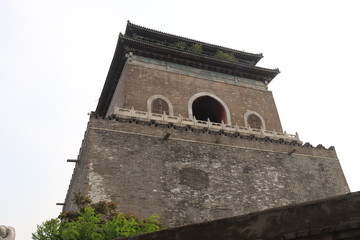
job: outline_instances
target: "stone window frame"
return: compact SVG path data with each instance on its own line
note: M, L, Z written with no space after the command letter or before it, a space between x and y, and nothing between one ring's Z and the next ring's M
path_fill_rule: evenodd
M264 130L266 130L266 127L264 118L257 112L249 110L248 109L244 116L245 127L248 127L249 129L250 126L248 122L248 117L253 114L257 116L261 121L261 128Z
M163 100L167 103L169 108L169 112L170 116L174 116L173 106L170 100L164 96L162 95L156 94L158 95L154 95L148 98L147 102L147 106L148 112L152 112L152 103L154 100L159 98Z
M227 123L225 124L231 125L231 117L229 109L225 102L219 97L214 94L207 92L200 92L195 94L189 99L188 104L188 110L189 118L193 120L193 116L192 105L195 100L200 97L207 96L211 97L217 100L224 108L226 115Z

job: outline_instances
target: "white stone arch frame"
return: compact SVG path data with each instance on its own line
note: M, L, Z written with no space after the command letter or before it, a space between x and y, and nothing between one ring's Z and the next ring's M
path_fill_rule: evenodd
M147 106L148 112L152 112L152 104L153 100L157 99L158 98L162 99L163 100L167 103L169 108L169 112L170 116L174 116L173 106L170 100L164 96L162 95L154 95L150 97L149 98L147 101Z
M264 118L258 113L254 111L248 110L247 111L244 116L245 127L250 127L250 126L248 122L248 117L253 114L260 118L261 122L261 128L264 130L266 130L266 127Z
M224 107L226 115L227 124L231 125L231 119L230 112L227 106L223 100L217 96L211 93L207 92L201 92L194 95L189 99L188 104L188 108L189 118L193 119L193 116L192 105L195 100L200 97L207 96L211 97L215 99Z

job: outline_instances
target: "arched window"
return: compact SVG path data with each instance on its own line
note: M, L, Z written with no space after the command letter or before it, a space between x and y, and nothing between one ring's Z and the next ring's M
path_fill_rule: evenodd
M231 124L230 113L225 103L218 97L210 93L206 93L198 93L191 97L188 104L189 116L191 118L195 117L198 121L199 120L207 121L209 118L211 122L215 122L220 123L223 121L224 123Z
M261 129L262 125L261 119L257 116L254 114L250 114L248 117L248 123L251 128Z
M148 111L154 113L162 114L165 112L166 115L174 116L173 107L171 103L170 100L165 97L161 95L153 95L148 99L147 104Z
M245 126L248 127L259 129L266 129L265 122L263 118L259 113L252 111L247 111L245 114L244 118L245 122Z
M151 112L154 113L156 113L163 114L165 111L166 115L169 115L169 107L167 103L163 99L159 98L152 100L151 108Z

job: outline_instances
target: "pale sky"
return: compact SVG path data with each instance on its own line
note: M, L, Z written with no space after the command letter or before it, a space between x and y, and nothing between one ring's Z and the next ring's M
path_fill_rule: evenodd
M356 127L360 119L360 96L359 58L360 54L359 11L360 2L355 0L335 1L328 0L296 1L287 0L281 1L240 1L159 1L55 0L0 0L0 101L2 112L0 119L0 185L0 225L9 225L16 228L17 240L30 239L37 225L48 219L57 217L62 208L55 203L64 201L74 165L65 160L77 158L88 120L88 112L95 110L114 52L119 32L124 32L127 20L139 25L169 33L223 46L255 53L263 53L264 57L259 63L260 67L279 68L281 72L268 87L273 92L284 130L290 133L298 132L302 141L315 145L322 144L326 147L334 145L351 191L360 191L360 165L357 151L360 133L360 129Z

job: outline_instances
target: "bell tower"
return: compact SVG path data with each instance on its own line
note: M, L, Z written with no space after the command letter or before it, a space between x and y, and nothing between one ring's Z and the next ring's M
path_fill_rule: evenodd
M145 217L154 213L160 216L160 220L166 227L171 227L234 216L270 208L348 193L349 189L338 160L334 147L326 148L321 145L314 147L310 143L303 144L297 134L289 134L283 131L272 93L267 87L278 73L279 69L269 69L256 66L262 55L244 52L169 34L146 28L128 22L124 36L120 34L113 59L96 110L91 115L66 198L64 210L74 209L71 201L74 193L79 192L95 200L110 200L118 203L122 211Z

